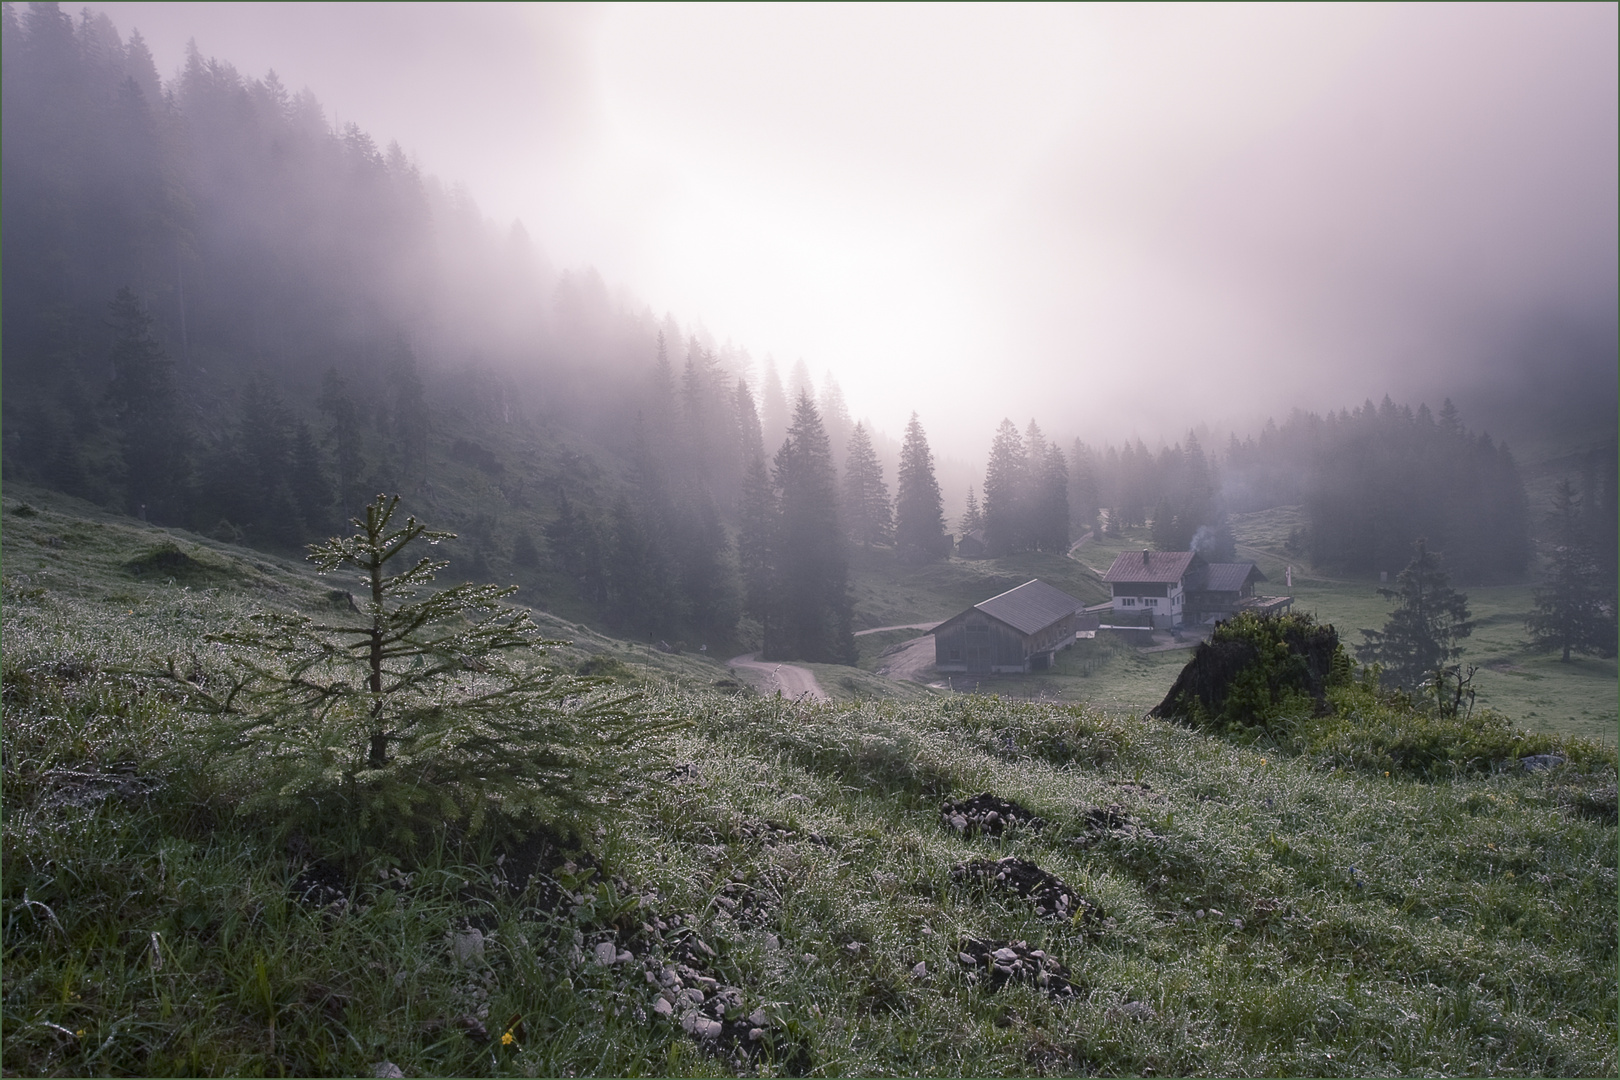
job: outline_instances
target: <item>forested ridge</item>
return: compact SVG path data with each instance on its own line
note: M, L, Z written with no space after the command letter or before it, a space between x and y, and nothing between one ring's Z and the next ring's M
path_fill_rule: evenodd
M987 447L985 479L963 519L948 523L923 422L914 416L901 444L853 419L830 372L816 388L802 362L785 374L610 290L592 270L556 272L521 227L490 224L463 190L423 174L400 145L381 147L354 123L334 128L311 92L292 93L271 73L255 79L192 48L176 78L163 82L139 33L123 37L106 15L69 16L54 4L4 7L4 472L160 522L286 551L327 534L378 490L401 491L462 536L458 571L523 584L525 599L675 645L726 642L830 661L848 656L850 556L860 548L891 547L908 562L945 557L950 534L982 527L991 554L1063 550L1085 529L1151 524L1156 547L1231 552L1228 514L1303 503L1312 522L1297 545L1317 565L1352 574L1398 569L1417 536L1427 536L1462 582L1523 575L1541 508L1529 506L1513 454L1444 406L1437 415L1388 401L1321 416L1301 412L1217 450L1191 437L1159 449L1073 440L1073 420L1002 424ZM1589 521L1615 518L1612 459L1581 478Z

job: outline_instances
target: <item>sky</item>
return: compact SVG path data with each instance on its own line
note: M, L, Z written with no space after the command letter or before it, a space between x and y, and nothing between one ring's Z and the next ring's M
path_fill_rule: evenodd
M356 122L383 145L397 139L430 174L464 186L491 219L519 220L558 268L591 266L654 308L787 366L802 358L818 380L830 369L856 414L895 434L916 409L938 448L979 457L1003 415L1062 437L1174 439L1198 423L1241 432L1297 406L1321 411L1384 396L1436 405L1445 395L1498 420L1534 410L1615 423L1620 99L1617 5L777 5L91 4L145 37L166 80L179 69L187 39L254 78L274 69L289 87L311 89L337 123Z

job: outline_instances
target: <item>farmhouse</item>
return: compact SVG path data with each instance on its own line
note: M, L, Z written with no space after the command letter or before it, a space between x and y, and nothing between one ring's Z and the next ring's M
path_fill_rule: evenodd
M1268 580L1255 563L1208 563L1196 552L1138 552L1121 553L1102 578L1112 587L1114 618L1127 622L1142 621L1148 625L1166 628L1214 621L1230 617L1245 609L1271 614L1292 607L1292 597L1262 597L1255 594L1254 584Z
M1207 564L1197 552L1155 552L1145 550L1119 554L1102 579L1112 587L1114 617L1130 622L1140 619L1150 626L1171 627L1182 625L1189 586L1202 583Z
M1085 606L1081 601L1037 579L979 603L933 629L936 643L936 666L940 671L976 673L1021 673L1050 667L1056 650L1074 641L1076 612Z

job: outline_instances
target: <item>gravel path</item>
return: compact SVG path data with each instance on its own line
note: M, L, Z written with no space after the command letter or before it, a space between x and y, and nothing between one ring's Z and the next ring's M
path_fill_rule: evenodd
M810 670L785 663L760 661L756 652L732 658L728 663L765 694L780 692L784 697L797 699L806 697L818 701L830 700Z

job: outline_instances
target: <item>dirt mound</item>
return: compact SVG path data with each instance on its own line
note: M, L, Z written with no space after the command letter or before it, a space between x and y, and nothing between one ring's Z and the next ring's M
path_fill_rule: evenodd
M967 836L982 834L1000 836L1012 829L1027 829L1036 833L1046 824L1045 820L1019 804L987 793L982 793L964 800L946 802L941 806L940 818L943 825Z
M171 578L178 582L197 582L220 578L227 578L231 575L224 569L193 557L170 540L157 545L143 554L124 563L125 569L135 577Z
M1008 857L998 860L977 860L955 866L951 872L952 879L963 884L975 884L1013 891L1032 902L1039 914L1048 918L1061 918L1090 921L1101 917L1099 905L1085 898L1055 875L1045 871L1032 862L1015 857Z
M1127 839L1140 836L1150 838L1154 835L1134 818L1122 804L1111 804L1103 807L1092 807L1082 812L1080 822L1084 831L1079 835L1069 838L1068 842L1083 849L1107 840Z
M1025 941L989 941L967 938L958 943L958 960L969 982L983 986L988 992L994 992L1011 983L1023 982L1033 984L1055 998L1070 998L1077 992L1068 977L1069 971L1063 964L1039 949L1031 949Z

